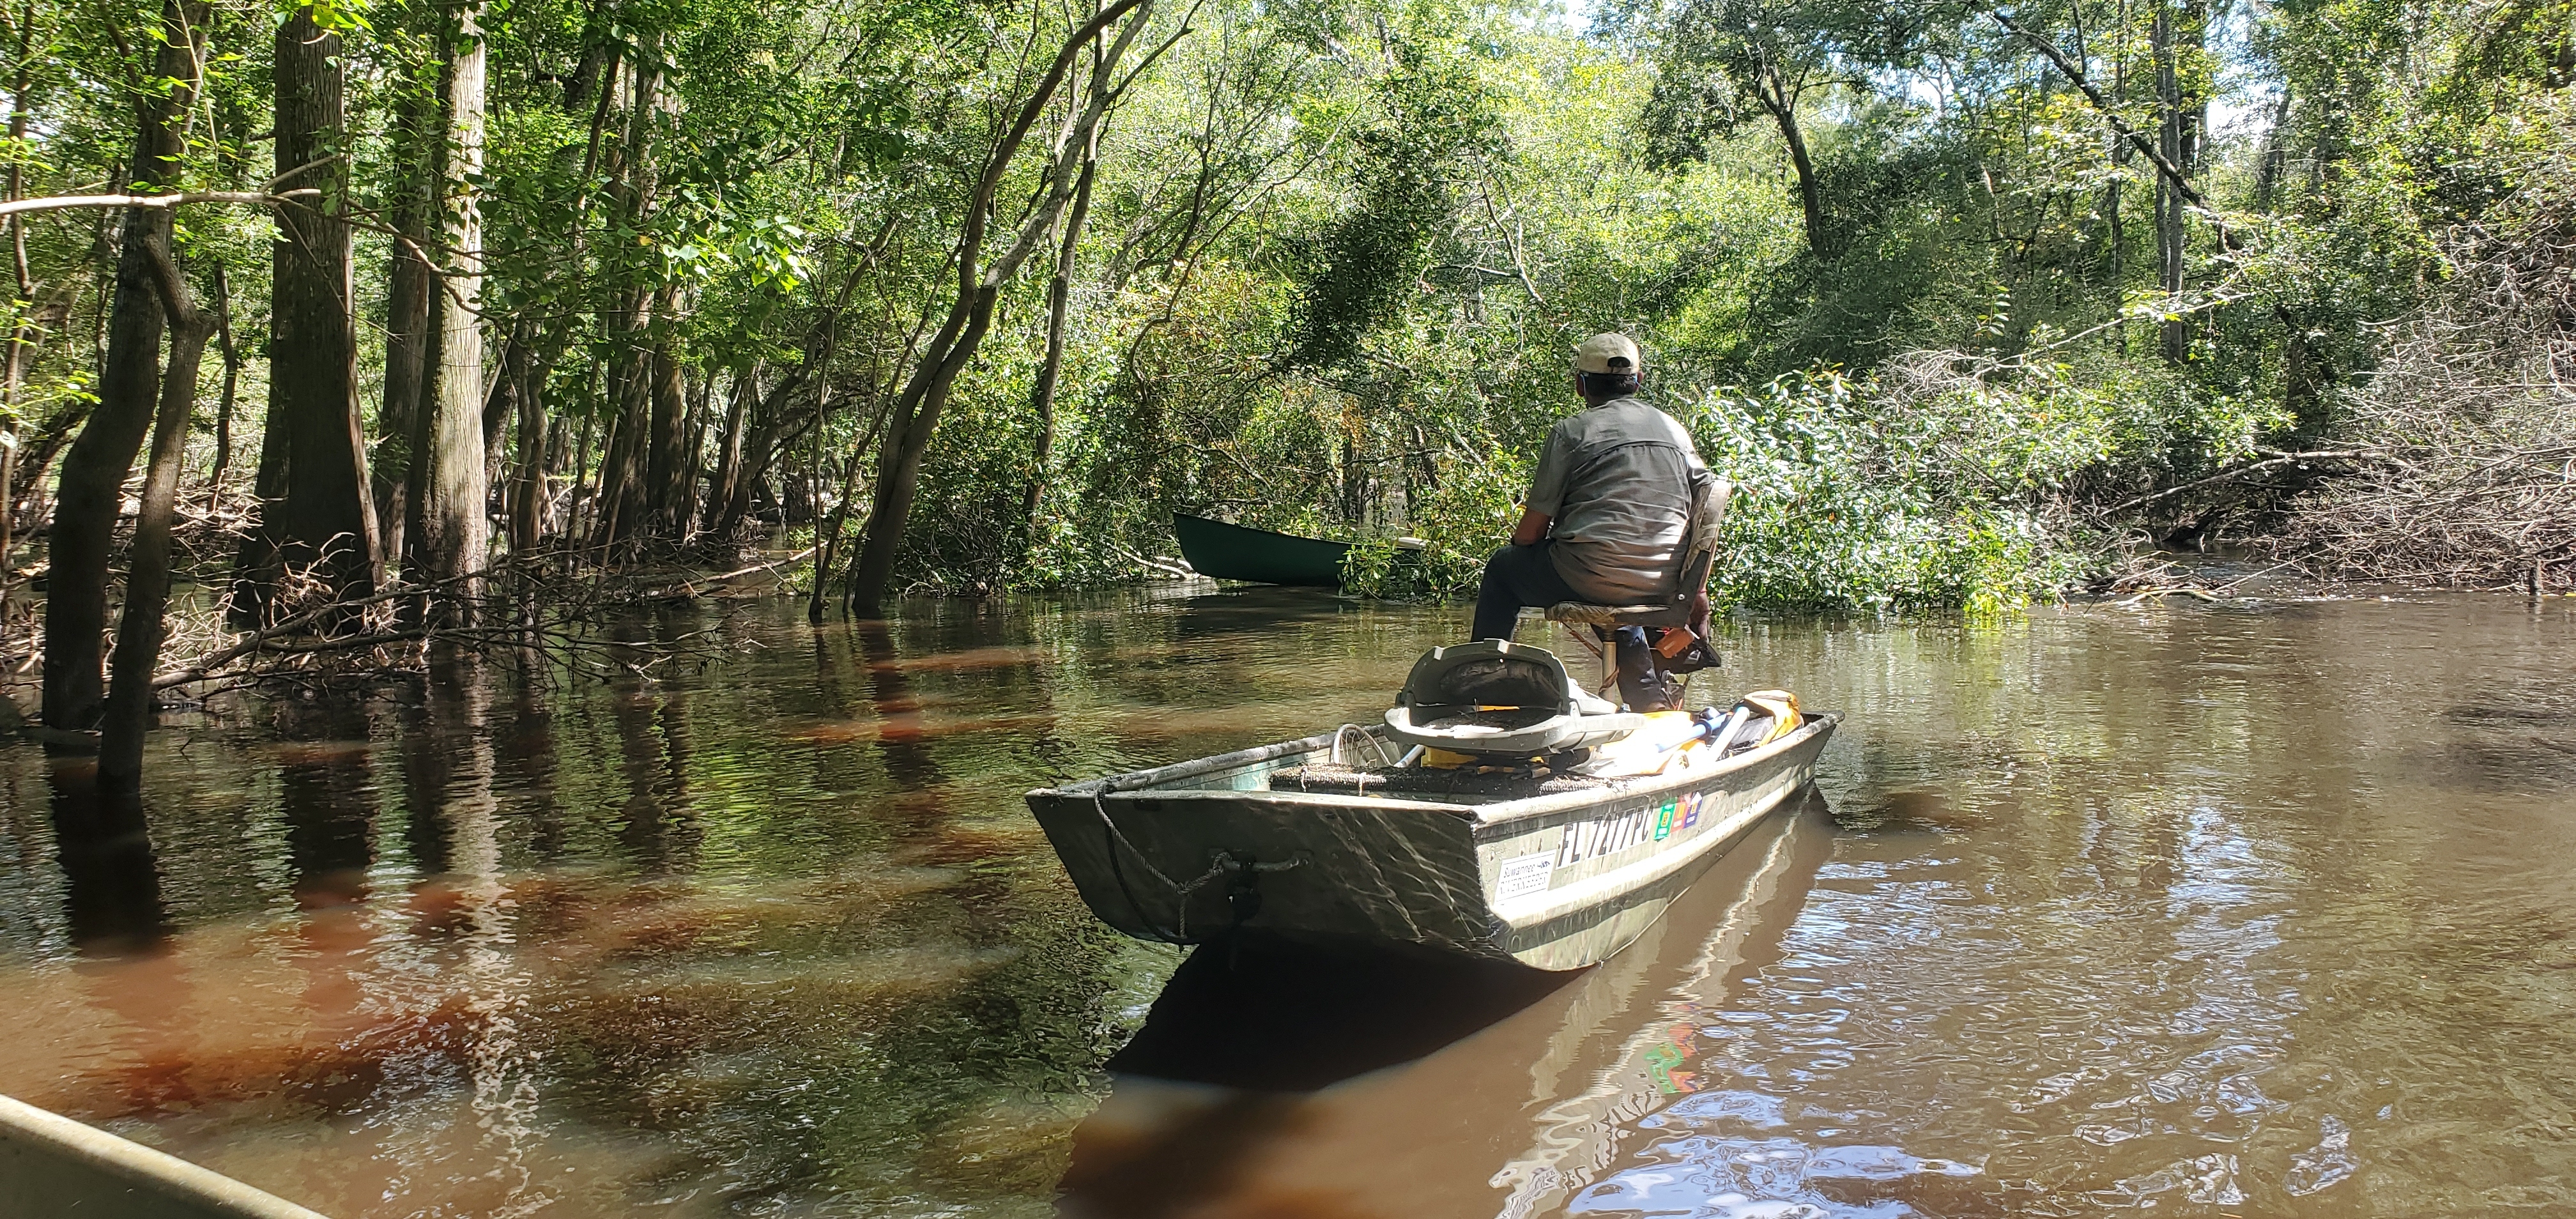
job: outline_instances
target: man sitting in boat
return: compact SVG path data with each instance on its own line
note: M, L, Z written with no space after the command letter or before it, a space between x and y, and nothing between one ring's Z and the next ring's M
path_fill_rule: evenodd
M1585 340L1576 350L1575 387L1589 408L1558 423L1548 437L1510 545L1492 554L1485 567L1473 621L1473 638L1511 640L1521 609L1569 602L1616 606L1665 602L1682 563L1696 489L1713 479L1687 433L1675 420L1640 397L1641 356L1637 345L1624 334L1603 333ZM1670 709L1680 692L1678 678L1662 665L1644 627L1621 627L1615 634L1623 699L1636 711ZM1703 630L1709 603L1705 589L1693 590L1689 619Z

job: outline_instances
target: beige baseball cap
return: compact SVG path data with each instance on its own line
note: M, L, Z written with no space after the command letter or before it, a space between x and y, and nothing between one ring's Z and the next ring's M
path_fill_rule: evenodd
M1638 375L1642 369L1642 359L1636 343L1627 336L1617 333L1601 333L1584 340L1576 349L1576 370L1585 373Z

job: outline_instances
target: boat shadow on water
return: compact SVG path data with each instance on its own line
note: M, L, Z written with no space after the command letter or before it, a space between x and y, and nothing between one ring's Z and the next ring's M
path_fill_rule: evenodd
M1492 961L1356 947L1341 951L1255 933L1238 933L1199 948L1176 970L1137 1035L1107 1063L1113 1073L1258 1091L1310 1092L1359 1075L1424 1057L1520 1010L1582 977Z
M1059 1191L1059 1213L1080 1219L1295 1215L1305 1219L1552 1214L1633 1154L1642 1121L1697 1088L1688 1014L1721 1003L1747 973L1775 962L1836 833L1821 797L1810 787L1787 816L1777 816L1715 861L1645 935L1601 966L1554 974L1498 962L1333 952L1275 939L1237 939L1203 945L1177 970L1135 1038L1110 1061L1112 1094L1079 1128Z

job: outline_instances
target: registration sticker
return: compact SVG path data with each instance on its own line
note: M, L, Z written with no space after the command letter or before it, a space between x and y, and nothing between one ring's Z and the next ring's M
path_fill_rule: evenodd
M1506 860L1501 865L1496 893L1497 901L1507 901L1544 892L1548 889L1556 860L1554 851Z

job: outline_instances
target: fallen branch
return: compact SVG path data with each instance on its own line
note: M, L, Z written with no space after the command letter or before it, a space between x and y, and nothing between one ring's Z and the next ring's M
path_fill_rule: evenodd
M2294 453L2285 453L2142 496L2108 509L2107 513L2118 514L2176 495L2205 486L2236 479L2255 472L2288 464L2313 461L2374 459L2384 456L2380 450L2373 448Z
M757 563L719 574L691 579L669 587L669 592L692 596L698 595L699 587L723 583L758 572L772 572L781 567L813 557L820 547L810 547L800 552L774 560Z
M462 583L473 577L461 577L430 586L403 585L359 598L336 600L251 633L232 644L153 678L155 690L200 680L224 665L263 650L269 641L295 634L331 618L343 618L357 610L384 603L434 594Z
M1198 578L1200 573L1183 565L1146 557L1113 540L1108 543L1116 553L1146 568L1180 579Z
M2188 596L2212 603L2220 603L2224 598L2205 589L2189 586L2175 586L2142 590L2118 602L2123 607L2134 606L2151 597L2158 598L2170 596Z

